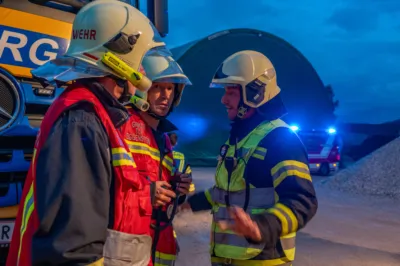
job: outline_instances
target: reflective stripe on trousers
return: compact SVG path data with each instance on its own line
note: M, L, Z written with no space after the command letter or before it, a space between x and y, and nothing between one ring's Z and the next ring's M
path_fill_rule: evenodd
M176 256L174 255L157 252L156 251L155 257L154 266L174 266L175 264Z
M211 257L211 265L214 266L292 266L292 262L288 262L285 258L281 259L263 260L237 260L229 259L225 258Z

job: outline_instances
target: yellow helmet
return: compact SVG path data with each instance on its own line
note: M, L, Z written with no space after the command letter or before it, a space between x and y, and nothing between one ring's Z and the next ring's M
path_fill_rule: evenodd
M227 86L240 85L241 89L243 104L248 107L257 108L266 103L280 93L280 89L277 85L277 81L275 69L270 60L263 54L255 51L245 50L236 53L228 57L219 67L214 75L210 88L223 88Z
M174 107L178 106L181 100L182 94L184 89L186 85L192 85L189 79L183 72L179 64L170 56L161 57L159 56L150 56L152 55L143 57L142 65L147 77L153 82L159 82L172 83L177 85L177 89L174 100L173 105Z

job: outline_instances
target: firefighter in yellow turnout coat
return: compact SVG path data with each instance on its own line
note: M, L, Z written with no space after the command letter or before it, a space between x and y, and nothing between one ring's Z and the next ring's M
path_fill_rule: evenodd
M279 94L280 90L277 84L275 69L269 59L256 51L241 51L227 58L218 69L211 83L211 88L221 88L226 90L221 102L226 106L228 116L232 123L229 139L221 146L214 187L202 192L197 193L181 206L181 211L190 209L194 212L211 209L213 216L210 253L212 265L247 265L251 266L292 265L295 255L295 242L296 232L305 226L315 214L317 209L317 201L308 166L307 152L298 137L281 118L286 112Z

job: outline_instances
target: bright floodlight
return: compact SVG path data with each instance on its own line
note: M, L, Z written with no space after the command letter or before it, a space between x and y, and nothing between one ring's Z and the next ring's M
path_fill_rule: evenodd
M299 129L300 128L296 125L291 125L290 127L292 131L298 131Z
M332 134L336 133L336 129L334 128L329 128L328 131L328 133Z

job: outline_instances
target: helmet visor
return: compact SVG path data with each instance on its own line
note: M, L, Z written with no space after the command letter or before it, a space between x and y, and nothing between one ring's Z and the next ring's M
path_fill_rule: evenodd
M240 83L226 83L212 82L209 87L215 89L220 89L231 88L235 88L242 89L242 84Z
M102 70L92 65L80 60L70 57L65 56L61 56L56 59L49 61L40 67L31 71L33 77L41 81L42 85L47 85L58 86L61 84L68 82L72 80L77 80L87 78L101 77L106 76L111 74Z
M151 49L146 52L145 57L150 56L156 56L167 57L172 56L172 54L170 50L164 45L160 46L158 46Z
M188 78L183 72L179 65L171 56L164 53L157 52L157 53L151 52L153 53L147 53L145 57L144 61L142 65L146 74L148 78L154 82L162 82L188 85L192 85ZM161 61L167 66L160 71L157 71L157 73L154 73L150 70L145 69L147 68L151 68L151 64L154 64Z

